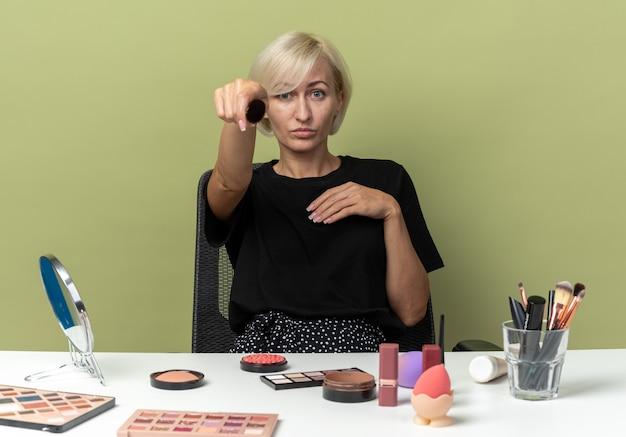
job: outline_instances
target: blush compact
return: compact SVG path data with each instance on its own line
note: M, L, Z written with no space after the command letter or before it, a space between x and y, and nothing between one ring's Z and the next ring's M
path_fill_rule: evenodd
M282 370L287 366L287 361L285 357L277 354L263 353L247 355L241 358L240 363L240 368L245 371L261 373L270 372L277 372Z
M182 390L196 388L203 384L204 376L201 372L190 370L174 369L172 370L168 370L155 372L150 375L150 385L156 388L170 390Z

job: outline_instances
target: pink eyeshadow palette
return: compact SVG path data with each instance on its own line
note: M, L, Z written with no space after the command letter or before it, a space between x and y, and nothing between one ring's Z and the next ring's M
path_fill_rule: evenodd
M279 390L318 386L322 386L326 374L332 372L344 372L348 371L353 372L364 372L360 369L354 367L352 368L338 369L303 372L293 372L260 376L260 380L274 389Z
M115 406L115 398L95 395L73 393L0 385L0 425L4 425L53 432L63 432Z
M246 436L271 437L278 419L278 414L244 413L220 413L154 410L137 410L122 426L117 433L117 437L172 437L191 436L220 437L230 434Z

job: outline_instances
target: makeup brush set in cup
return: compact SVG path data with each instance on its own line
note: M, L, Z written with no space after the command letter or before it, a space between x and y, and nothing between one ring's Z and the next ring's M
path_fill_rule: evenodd
M586 293L585 286L581 283L576 283L574 287L567 281L557 282L554 289L549 291L547 299L536 295L528 296L522 282L518 284L522 302L510 297L509 302L512 320L503 323L503 336L504 348L508 369L509 385L512 395L517 398L531 400L543 400L555 398L558 393L559 383L567 346L570 325Z

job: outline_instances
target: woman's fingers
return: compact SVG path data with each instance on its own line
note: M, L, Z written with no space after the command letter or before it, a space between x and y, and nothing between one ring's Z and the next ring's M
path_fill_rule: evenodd
M263 100L267 104L267 93L261 85L253 81L242 79L237 79L217 89L214 93L214 100L217 116L221 119L228 123L236 123L243 132L248 124L246 118L246 112L251 101L257 99Z
M311 215L314 222L320 222L337 211L337 208L345 206L347 201L350 205L359 202L359 197L358 193L351 192L348 188L344 190L334 194L325 200Z
M329 223L328 219L336 214L340 211L350 207L354 207L357 206L358 200L355 196L351 196L334 202L322 213L312 221L317 222Z
M223 92L222 88L219 88L214 91L214 104L217 116L224 121L225 115L223 97Z
M310 212L318 212L317 209L323 206L323 204L333 196L357 185L352 182L348 182L327 190L315 199L306 209Z
M351 206L342 209L337 212L324 220L324 224L329 224L334 223L346 217L353 215L357 215L359 213L358 212L355 206Z

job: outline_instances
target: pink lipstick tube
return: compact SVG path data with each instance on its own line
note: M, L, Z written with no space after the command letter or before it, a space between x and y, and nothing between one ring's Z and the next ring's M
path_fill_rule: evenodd
M395 343L382 343L379 348L379 406L397 406L397 389L398 367L398 359L399 345Z

